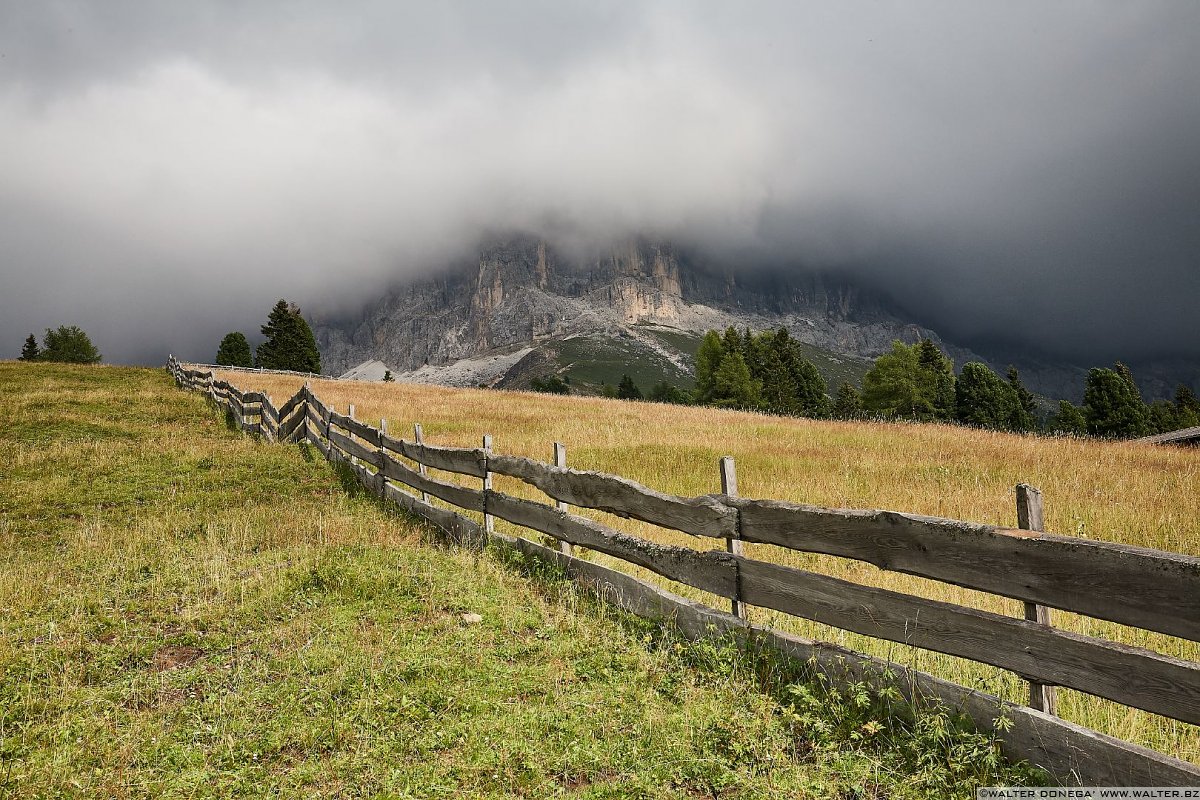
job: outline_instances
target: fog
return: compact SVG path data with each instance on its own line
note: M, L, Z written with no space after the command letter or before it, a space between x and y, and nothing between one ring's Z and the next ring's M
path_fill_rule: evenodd
M84 326L109 361L160 363L167 352L208 360L227 330L255 331L279 296L311 309L351 308L394 283L468 254L482 231L516 228L593 241L644 233L741 255L740 268L766 262L856 274L952 341L1033 347L1087 363L1200 354L1196 308L1200 295L1200 3L684 3L274 3L0 2L0 357L15 357L27 334L65 323Z

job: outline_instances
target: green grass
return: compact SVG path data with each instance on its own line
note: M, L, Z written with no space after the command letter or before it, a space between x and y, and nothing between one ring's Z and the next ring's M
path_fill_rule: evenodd
M630 375L636 385L646 394L657 383L664 380L680 388L691 389L693 378L666 359L633 338L610 338L602 336L578 336L556 343L557 360L572 385L598 392L604 385L617 386L625 374Z
M975 785L1026 782L1033 774L997 766L994 747L986 738L956 731L940 713L912 719L889 697L808 687L771 659L757 661L714 643L690 644L599 604L564 580L491 552L479 554L433 545L422 528L341 487L337 475L307 449L265 444L229 430L201 397L174 390L164 373L152 370L0 363L0 796L9 797L858 797L970 797Z

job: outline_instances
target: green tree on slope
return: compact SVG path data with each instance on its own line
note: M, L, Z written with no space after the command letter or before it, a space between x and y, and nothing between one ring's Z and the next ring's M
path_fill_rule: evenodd
M321 371L320 355L311 329L302 316L298 307L281 298L268 315L268 323L260 328L266 339L256 350L255 365L262 368L317 373Z
M23 346L19 360L24 361L34 361L38 360L40 353L36 338L33 333L30 333Z
M1128 367L1118 362L1114 369L1096 368L1090 370L1087 377L1084 398L1084 413L1089 434L1110 438L1128 438L1148 435L1150 428L1150 417L1148 408L1142 399Z
M43 349L38 358L43 361L91 364L100 362L102 357L85 332L78 327L73 326L60 326L55 330L46 329Z
M227 334L220 343L214 363L221 366L252 367L253 363L250 346L247 339L243 333L235 331Z

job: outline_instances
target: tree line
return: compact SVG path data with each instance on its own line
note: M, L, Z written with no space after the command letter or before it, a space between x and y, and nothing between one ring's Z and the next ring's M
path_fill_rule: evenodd
M30 333L23 345L19 360L29 362L35 361L91 364L100 363L102 355L92 343L87 333L77 326L60 326L55 329L46 329L41 347L34 334Z
M314 373L321 373L320 354L312 330L302 315L298 306L281 298L270 311L266 323L259 329L265 338L252 354L248 338L240 331L230 332L221 340L214 361L218 366L246 367ZM390 377L390 371L385 378Z
M1200 401L1190 387L1180 384L1172 399L1145 403L1128 366L1119 362L1111 368L1092 368L1086 376L1082 406L1063 400L1051 414L1039 415L1036 397L1025 387L1017 369L1010 365L1002 377L982 362L967 362L957 374L950 358L929 338L910 345L895 340L890 350L877 358L863 379L861 390L847 380L831 398L825 381L786 328L758 333L731 327L722 332L707 331L695 355L695 389L690 393L662 381L645 395L626 374L613 394L619 398L715 406L813 418L900 420L950 423L1009 432L1035 432L1106 438L1131 438L1200 425Z

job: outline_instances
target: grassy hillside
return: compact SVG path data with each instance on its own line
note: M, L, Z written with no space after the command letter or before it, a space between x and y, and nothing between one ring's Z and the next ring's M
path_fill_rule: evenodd
M934 425L843 423L600 399L405 385L315 382L314 391L336 408L355 402L360 417L374 423L386 416L393 432L411 431L412 422L421 421L428 442L478 447L483 434L492 433L497 451L550 460L553 440L566 443L571 466L620 474L666 492L695 495L719 491L717 460L722 454L736 457L742 494L838 507L883 508L1016 527L1014 485L1024 481L1044 490L1048 531L1200 555L1200 452L1135 444L1041 438ZM1026 699L1026 685L1011 674L963 660L873 640L753 608L752 619L896 660L1017 701ZM1065 718L1200 763L1200 729L1070 691L1060 691L1060 712ZM853 580L1019 617L1020 603L844 560L752 545L749 554ZM1055 625L1200 661L1200 644L1055 612ZM671 543L706 549L720 544L597 513L611 527ZM267 388L280 403L299 386L299 381L273 376L230 374L225 377L248 388ZM725 601L673 584L672 590L721 606ZM517 482L497 479L503 490L532 497L532 490Z
M710 645L688 645L594 603L552 576L526 573L495 557L432 546L416 526L347 491L328 466L305 448L266 445L225 428L200 396L176 391L162 371L0 364L0 794L6 797L386 796L391 797L972 797L974 784L1022 781L1021 773L990 774L994 751L980 738L948 736L940 718L907 726L855 693L840 697L789 684L785 676ZM518 415L528 396L402 389L371 400L398 411L420 401L437 439L474 440L485 422L504 434L519 421L453 417L460 400ZM526 441L549 441L529 418ZM598 460L600 451L579 447L576 460Z

